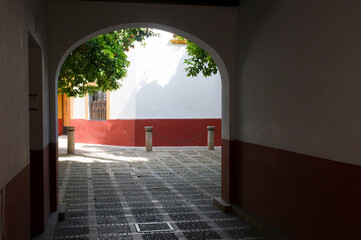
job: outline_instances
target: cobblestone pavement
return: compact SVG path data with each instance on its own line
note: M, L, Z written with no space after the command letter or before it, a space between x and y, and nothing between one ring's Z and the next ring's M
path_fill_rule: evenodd
M59 202L66 206L65 220L56 224L53 239L130 239L235 239L266 239L262 234L233 214L224 214L212 204L212 198L220 196L221 186L220 187L221 152L219 148L213 151L209 151L204 148L158 148L151 152L147 152L142 148L129 148L99 145L90 145L76 144L77 151L75 155L65 155L64 140L60 140L59 145Z

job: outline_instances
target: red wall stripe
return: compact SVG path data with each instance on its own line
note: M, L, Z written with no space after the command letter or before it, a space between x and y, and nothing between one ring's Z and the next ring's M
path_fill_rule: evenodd
M50 211L55 211L57 210L58 202L58 142L54 143L50 143L49 146L49 177L50 193L49 191L50 199Z
M361 239L361 233L359 229L361 225L361 166L352 165L325 159L239 141L231 141L223 140L225 145L235 145L231 148L222 148L222 152L231 150L222 156L232 156L227 163L228 167L222 165L222 189L229 190L225 195L250 212L266 222L274 226L296 240L310 240L319 239L346 240ZM224 167L229 172L223 171Z
M31 217L31 235L38 234L44 232L50 209L50 187L49 164L49 145L43 149L39 150L30 150L30 187L31 209L30 213Z
M63 133L63 123L62 119L58 119L58 136L62 135Z
M30 181L30 164L29 164L21 170L3 189L0 189L0 193L2 197L3 208L5 204L5 213L2 212L4 219L0 218L0 222L3 221L3 229L2 236L0 236L0 239L6 240L19 239L29 239L30 237Z
M80 143L87 143L124 146L145 146L145 126L153 126L153 131L167 139L174 141L183 141L191 139L203 132L209 126L215 126L215 146L221 146L221 119L148 119L126 120L88 121L90 120L74 119L70 122L75 128L75 142ZM185 143L179 143L169 142L157 136L153 132L153 146L207 146L207 132L200 137L193 141Z

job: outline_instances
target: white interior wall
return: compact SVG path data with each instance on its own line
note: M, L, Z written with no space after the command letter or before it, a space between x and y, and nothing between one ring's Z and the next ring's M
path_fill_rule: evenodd
M240 94L238 110L240 114L239 125L239 140L300 153L354 164L361 165L361 113L360 109L361 97L361 67L361 40L360 16L361 2L350 0L342 1L332 0L310 1L284 0L270 1L262 0L260 1L247 0L240 1L239 24L239 60L240 82L238 90Z
M28 35L29 31L42 49L42 70L37 73L42 76L43 86L42 93L37 93L43 97L39 111L42 112L43 120L42 136L39 137L39 141L35 143L34 148L40 149L49 144L49 108L48 101L47 80L46 18L44 1L40 0L33 0L31 4L24 0L14 1L10 1L0 0L0 110L0 120L1 124L0 143L0 189L4 187L11 179L29 164L29 152L30 148L29 137L29 109L28 48Z

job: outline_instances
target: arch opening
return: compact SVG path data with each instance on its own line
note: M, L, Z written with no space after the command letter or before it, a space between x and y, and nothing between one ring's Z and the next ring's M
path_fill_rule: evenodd
M218 51L206 42L208 41L203 37L202 39L197 37L197 34L191 33L188 31L184 31L179 28L175 28L164 24L146 23L132 23L130 24L122 24L100 29L92 33L84 34L73 41L66 47L62 46L62 49L68 49L59 54L59 52L55 55L59 57L54 62L58 64L53 65L55 78L55 89L57 86L57 81L62 64L71 51L84 42L96 36L119 29L132 28L138 27L158 29L176 34L186 38L195 43L209 53L216 63L221 77L222 95L221 105L222 133L222 144L223 146L223 139L230 139L231 117L230 105L231 101L230 90L230 74L234 77L235 74L233 62L230 66L230 59L233 59L233 53L229 56L222 56L227 58L227 65L233 72L229 73L229 71L226 66L226 62L222 58ZM222 177L221 186L223 199L227 199L227 195L225 198L223 193L227 194L228 190L227 180L229 177L227 173L223 173L228 171L227 164L225 170L223 168L224 162L229 162L229 150L226 144L226 148L222 146ZM227 51L230 52L226 47Z
M195 43L209 53L217 64L218 69L220 74L222 89L220 92L224 91L223 88L228 86L227 81L228 83L228 74L226 70L223 62L219 55L216 51L203 41L196 37L191 34L185 32L168 26L156 24L125 24L121 25L118 25L106 28L95 32L87 36L82 38L75 43L71 45L68 49L62 56L58 65L56 75L58 80L59 73L62 65L68 55L77 47L83 43L94 37L98 36L102 34L117 30L121 28L125 29L128 28L136 28L140 27L145 28L150 28L173 33L188 39ZM221 130L223 123L221 124L219 123L217 127L218 133L221 132L223 133L223 129ZM221 145L221 136L219 136L219 141L217 141L217 145ZM224 106L220 102L221 106L220 109L224 110ZM222 112L221 113L221 119L223 119ZM221 102L227 102L222 99ZM141 137L142 142L145 140ZM135 144L135 146L139 146L139 144ZM89 100L87 97L85 101ZM223 94L221 92L221 97ZM140 133L137 134L140 135Z
M177 204L192 211L203 211L199 208L194 206L190 208L184 205L191 202L192 195L206 195L203 197L194 201L202 202L207 202L209 208L213 206L212 198L221 196L221 152L219 148L212 152L206 152L204 147L201 153L194 149L191 149L186 152L165 151L161 153L161 157L155 155L161 151L156 151L153 155L149 156L146 152L136 153L135 156L127 156L126 153L120 153L114 154L104 146L105 153L96 152L96 146L91 155L92 159L88 161L85 156L87 151L93 151L91 146L83 145L84 149L81 156L65 158L60 164L61 168L72 168L73 165L82 176L91 172L91 178L88 177L87 184L92 186L91 191L95 197L94 204L100 205L96 199L102 197L97 181L92 181L92 179L110 179L114 187L121 189L123 193L118 192L118 198L122 198L122 202L129 202L130 208L136 222L144 221L147 225L151 221L164 222L163 215L170 219L178 218L171 212L183 210L181 208L177 208ZM133 213L140 210L133 208L134 201L140 201L145 207L144 199L161 202L164 196L158 196L159 192L170 198L166 202L158 204L158 208L154 210L165 209L162 216L152 216L152 220L137 220L138 215ZM117 184L116 182L127 181L122 178L126 170L137 177L128 179L131 189L125 184ZM158 180L158 174L162 179L162 176L169 176L164 179L165 187L155 184L149 187L146 182ZM113 174L98 176L100 170L105 164L109 172L111 171ZM148 173L137 173L133 168L147 169ZM192 180L182 176L191 174L197 178ZM96 166L86 169L82 163L87 163L88 166ZM178 232L179 237L184 237L184 233ZM172 190L179 187L180 191L176 197L177 190ZM197 181L206 182L202 185L198 185ZM177 172L181 169L188 172L181 173ZM188 188L181 193L183 186ZM141 195L141 200L137 199L138 195ZM154 158L161 160L154 162ZM190 159L193 162L188 166ZM167 179L174 180L168 183ZM206 158L208 162L201 161ZM79 44L88 39L83 39ZM183 158L178 158L180 153ZM204 214L203 219L208 219ZM117 172L121 168L122 173ZM179 121L185 122L184 118ZM195 153L197 158L193 158ZM172 207L167 206L172 203ZM177 184L181 181L182 185ZM73 50L77 45L72 47ZM178 31L176 34L180 35ZM156 166L157 163L161 165Z
M77 41L72 44L62 55L59 61L57 66L55 80L57 85L60 69L68 55L76 48L83 43L99 35L114 31L121 29L136 28L148 28L157 29L176 34L190 40L203 49L214 59L220 72L221 76L222 83L229 81L228 76L228 72L224 62L220 56L215 49L214 49L208 44L204 41L194 35L176 28L171 27L166 25L150 23L131 23L127 24L122 24L113 26L96 31L88 35L83 37Z

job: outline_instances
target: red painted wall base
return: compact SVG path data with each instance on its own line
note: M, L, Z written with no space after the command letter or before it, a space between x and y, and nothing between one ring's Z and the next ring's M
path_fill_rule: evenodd
M2 235L0 239L8 240L13 239L30 239L30 165L28 165L19 173L4 187L0 191L0 207L4 207L5 211L4 212L0 211L2 213L0 216L0 223L2 223L3 228Z
M348 240L361 239L361 233L359 229L361 225L361 166L342 163L325 159L258 145L244 142L223 140L222 179L222 196L225 200L234 202L261 219L274 226L292 238L298 240L330 239L335 240Z
M50 211L57 211L58 203L58 142L54 143L50 143L49 146L49 179L50 193L49 191L50 199Z
M145 146L145 126L153 126L153 146L207 146L207 131L199 138L189 142L182 142L191 139L207 130L207 126L215 126L215 146L221 146L221 119L148 119L126 120L91 121L79 119L71 119L71 125L75 127L75 142L80 143L87 143L124 146ZM161 138L157 134L172 141L170 142Z
M63 120L62 119L58 119L58 136L61 136L63 133Z
M31 210L30 214L31 218L31 234L34 235L39 234L44 232L46 223L50 210L50 195L49 156L49 145L43 149L39 150L30 150L30 181L31 203Z

